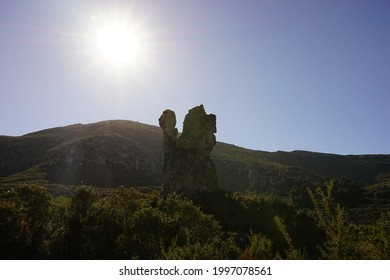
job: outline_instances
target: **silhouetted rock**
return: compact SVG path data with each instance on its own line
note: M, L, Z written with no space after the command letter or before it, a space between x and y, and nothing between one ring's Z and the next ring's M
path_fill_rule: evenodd
M165 110L159 120L159 124L163 131L164 137L163 148L164 146L164 164L163 168L164 178L163 193L166 194L174 192L179 193L190 198L197 198L201 192L218 189L218 181L216 169L210 157L211 152L216 143L216 138L214 134L216 131L216 116L212 114L207 115L202 104L190 110L186 116L183 125L183 133L178 138L178 132L176 128L176 120L175 113L170 110Z

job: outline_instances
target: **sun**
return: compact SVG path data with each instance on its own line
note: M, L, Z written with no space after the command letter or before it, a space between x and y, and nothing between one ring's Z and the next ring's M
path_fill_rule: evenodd
M98 49L102 58L112 63L117 64L122 64L130 62L137 58L139 54L140 50L140 41L139 34L128 26L124 24L111 24L105 26L98 30L96 40Z
M86 27L82 37L84 46L82 51L89 59L90 63L85 65L88 69L100 73L105 76L121 79L126 76L131 75L135 77L155 67L156 57L158 50L157 33L151 29L146 19L142 16L138 16L127 10L115 10L101 11L99 10L88 16Z

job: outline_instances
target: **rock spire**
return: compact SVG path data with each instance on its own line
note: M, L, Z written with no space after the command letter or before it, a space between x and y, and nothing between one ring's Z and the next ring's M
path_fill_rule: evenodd
M216 189L218 188L218 181L216 169L210 157L211 152L216 143L216 116L213 114L206 114L204 107L201 105L191 109L186 116L183 125L183 131L180 137L176 125L176 117L174 112L170 110L165 110L159 119L159 123L164 135L163 147L164 149L164 164L163 169L164 177L163 194L173 193L174 192L179 193L188 198L198 198L200 193Z

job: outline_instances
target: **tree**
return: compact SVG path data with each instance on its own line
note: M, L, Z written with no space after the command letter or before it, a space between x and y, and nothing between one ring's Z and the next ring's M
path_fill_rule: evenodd
M375 223L364 228L361 232L361 239L363 240L361 246L364 252L364 256L368 259L375 259L386 260L390 259L390 212L384 212L381 216Z
M61 258L70 259L85 259L93 258L90 239L90 232L88 232L88 221L92 206L97 197L97 193L90 187L86 186L80 186L73 191L71 198L69 207L64 223L64 228L60 229L60 233L57 233L60 243L54 244Z
M50 209L52 197L43 186L35 185L23 185L13 189L1 197L0 204L0 235L4 238L1 242L4 249L3 254L13 258L36 259L45 258L47 255L45 243L47 237L48 227L50 220Z
M12 197L0 197L0 259L15 259L20 258L23 246L22 245L23 239L21 235L22 229L21 214L17 207L13 198Z
M163 241L165 245L163 249L163 258L172 259L218 259L237 258L239 254L239 250L234 242L233 236L228 234L224 235L221 227L215 219L210 215L203 213L199 207L194 205L192 201L185 199L180 196L175 194L171 194L164 199L160 200L157 207L162 214L166 223L165 234Z
M309 188L307 190L314 206L315 217L316 217L320 227L323 229L327 237L325 244L321 247L322 257L328 259L356 259L360 257L357 244L358 243L357 236L357 232L353 226L353 225L348 222L344 209L340 205L335 203L332 197L332 193L334 185L333 182L327 184L325 190L318 188L313 192Z

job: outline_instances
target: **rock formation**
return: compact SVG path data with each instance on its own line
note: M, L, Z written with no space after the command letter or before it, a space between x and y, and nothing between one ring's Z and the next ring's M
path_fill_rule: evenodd
M212 114L207 115L202 104L190 110L186 116L183 125L183 133L179 136L176 127L176 117L174 112L170 110L165 110L159 120L160 127L162 128L164 136L163 146L164 150L164 164L163 169L164 177L163 194L175 192L190 198L197 198L200 193L218 188L218 181L216 169L210 157L211 152L216 143L216 138L214 134L216 131L216 116Z

